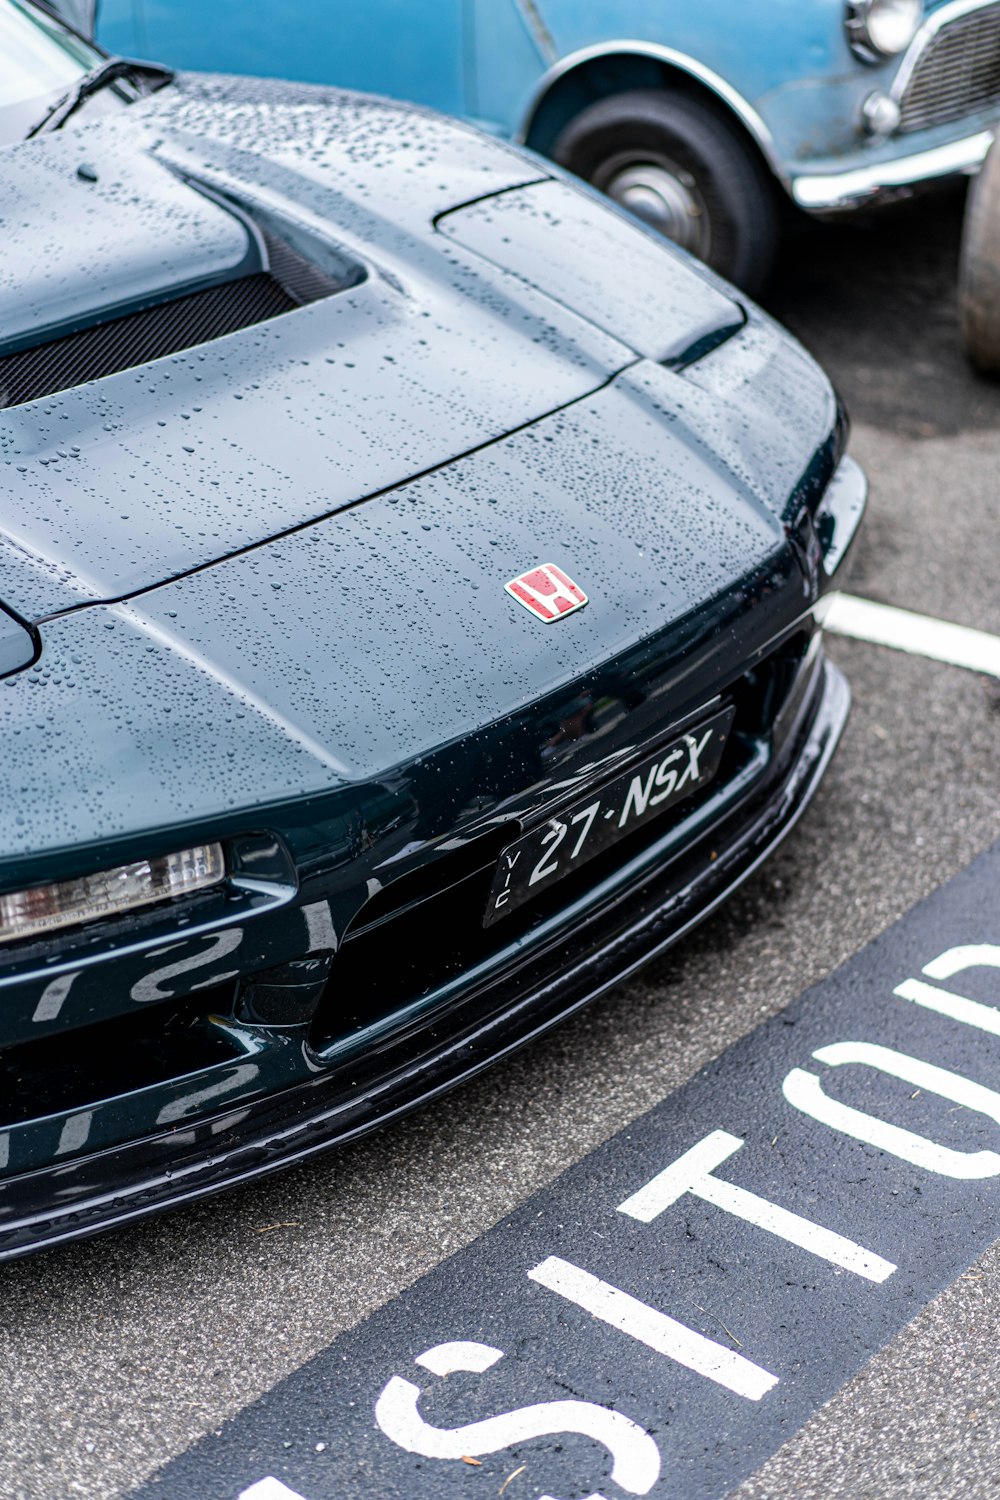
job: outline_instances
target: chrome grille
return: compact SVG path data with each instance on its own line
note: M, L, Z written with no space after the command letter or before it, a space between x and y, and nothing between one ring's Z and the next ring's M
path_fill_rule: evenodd
M922 50L899 98L901 113L900 132L910 132L956 121L992 106L1000 106L1000 3L992 3L959 16L943 25Z

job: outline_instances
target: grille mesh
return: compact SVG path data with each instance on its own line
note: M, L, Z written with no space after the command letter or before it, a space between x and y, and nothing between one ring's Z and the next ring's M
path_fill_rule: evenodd
M296 305L303 305L329 297L354 285L364 276L360 267L345 270L339 278L330 275L294 249L286 241L262 229L271 274Z
M297 305L276 280L264 272L163 303L0 358L0 407L12 407L216 339L236 330L289 311Z
M267 252L268 270L172 299L0 358L0 409L11 407L83 384L216 339L348 289L364 278L363 267L346 265L338 277L325 272L273 232L261 231Z
M900 99L901 115L900 132L910 132L956 121L983 109L1000 104L1000 3L994 3L965 14L944 25L921 54Z

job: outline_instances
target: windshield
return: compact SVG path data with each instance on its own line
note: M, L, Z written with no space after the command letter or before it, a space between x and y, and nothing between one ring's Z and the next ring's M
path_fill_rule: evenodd
M60 98L83 76L104 59L101 52L64 28L54 19L20 0L0 0L0 142L21 139L44 113L46 108Z

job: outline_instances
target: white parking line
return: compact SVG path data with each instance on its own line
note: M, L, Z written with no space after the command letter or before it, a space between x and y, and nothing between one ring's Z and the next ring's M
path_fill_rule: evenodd
M905 651L1000 678L1000 636L847 594L837 594L831 598L824 619L825 628L835 633Z

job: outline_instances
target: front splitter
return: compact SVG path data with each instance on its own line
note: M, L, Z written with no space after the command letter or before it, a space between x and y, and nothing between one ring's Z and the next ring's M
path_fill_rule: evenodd
M261 1176L384 1125L468 1079L541 1034L625 978L686 935L748 878L793 828L815 792L842 733L851 702L847 681L832 663L822 660L803 727L783 763L695 847L679 872L676 861L615 892L615 898L502 979L455 1005L442 1037L442 1015L434 1013L424 1028L381 1050L376 1057L330 1071L255 1104L51 1168L12 1178L0 1185L0 1261L96 1233Z

